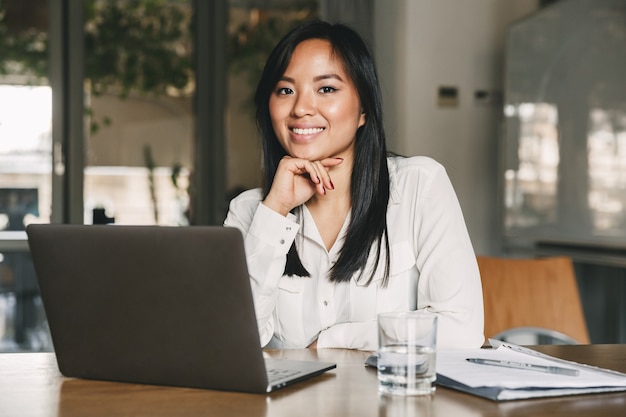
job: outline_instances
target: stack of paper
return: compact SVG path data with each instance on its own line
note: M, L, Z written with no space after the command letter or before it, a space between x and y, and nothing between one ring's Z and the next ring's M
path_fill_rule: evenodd
M527 348L492 340L493 349L462 349L456 350L438 349L437 354L437 384L493 400L498 401L542 397L546 397L605 392L626 391L626 374L568 361L552 357ZM505 366L509 363L518 364L527 364L563 368L578 371L576 376L549 372L542 372L532 369L525 369ZM505 367L468 362L468 358L488 359L504 362Z

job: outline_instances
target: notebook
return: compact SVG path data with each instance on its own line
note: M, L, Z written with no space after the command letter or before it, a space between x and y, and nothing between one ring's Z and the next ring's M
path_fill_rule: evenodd
M566 360L544 354L532 349L489 338L491 349L440 349L437 353L437 381L439 385L495 401L503 401L576 395L597 393L620 392L626 391L626 374L615 371Z
M492 348L460 349L437 349L437 385L453 389L495 401L504 401L588 394L626 391L626 374L611 370L565 360L542 353L527 347L520 346L494 339L488 339ZM365 364L377 368L377 355L373 354L367 357Z
M260 344L241 231L237 229L217 226L191 226L187 227L35 224L28 226L26 230L59 368L64 376L91 379L260 393L265 393L335 368L333 363L264 358Z

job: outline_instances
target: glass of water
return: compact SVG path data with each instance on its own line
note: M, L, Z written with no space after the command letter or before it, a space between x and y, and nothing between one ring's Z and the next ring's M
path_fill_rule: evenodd
M436 350L437 316L425 312L414 311L410 312L401 312L383 313L378 315L379 348L378 353L378 371L379 391L384 394L401 395L426 395L434 393L436 376Z

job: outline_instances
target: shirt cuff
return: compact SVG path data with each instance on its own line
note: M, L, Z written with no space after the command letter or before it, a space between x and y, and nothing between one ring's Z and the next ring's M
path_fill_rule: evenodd
M296 218L291 212L286 217L272 210L260 202L250 226L249 233L254 236L259 240L273 247L278 251L286 254L289 250L301 225L295 222Z

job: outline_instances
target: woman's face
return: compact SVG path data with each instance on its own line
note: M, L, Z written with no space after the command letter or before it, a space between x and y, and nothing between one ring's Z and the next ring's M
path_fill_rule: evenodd
M357 129L365 123L365 116L362 112L358 93L346 71L340 58L334 56L331 44L327 41L319 39L311 39L302 42L296 47L289 64L270 97L269 109L274 131L280 143L290 156L315 161L331 157L352 158Z

